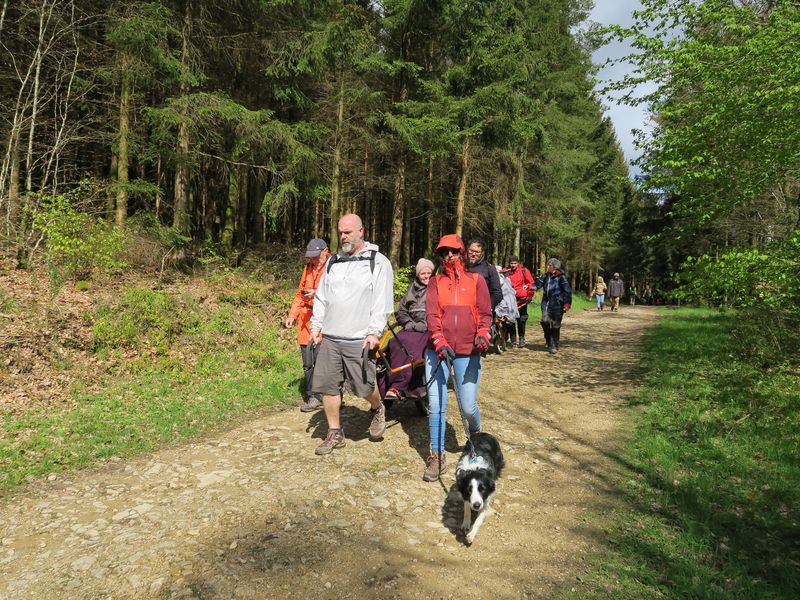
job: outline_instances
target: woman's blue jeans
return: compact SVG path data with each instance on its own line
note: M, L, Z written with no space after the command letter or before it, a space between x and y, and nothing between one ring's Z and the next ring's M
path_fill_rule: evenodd
M597 306L598 309L602 308L604 304L605 294L596 294L596 298Z
M447 397L447 389L446 385L449 374L448 366L444 361L440 363L435 351L427 349L425 355L425 365L426 381L430 382L433 373L434 380L430 385L428 392L429 406L429 423L431 451L438 453L444 452ZM458 355L451 361L455 372L455 381L464 414L468 420L470 433L480 431L480 413L477 403L477 397L481 374L481 356L477 352L470 355Z

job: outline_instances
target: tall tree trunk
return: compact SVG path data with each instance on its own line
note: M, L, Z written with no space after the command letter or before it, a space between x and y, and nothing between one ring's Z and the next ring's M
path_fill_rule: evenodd
M184 106L181 110L181 119L178 130L177 141L177 156L174 187L174 201L173 226L183 235L188 235L190 223L189 214L189 176L188 169L189 135L187 123L187 110ZM189 39L191 35L193 24L193 0L185 0L183 22L181 60L183 65L188 68L189 58ZM189 91L189 86L185 79L180 84L180 95L185 96Z
M225 250L229 251L233 249L236 232L237 216L239 211L240 185L238 169L235 165L229 165L228 200L226 207L222 236L222 245Z
M426 193L426 201L427 213L425 239L425 252L432 251L435 242L434 237L435 233L434 229L435 225L435 205L433 180L434 176L434 160L432 156L428 162L428 167Z
M405 176L406 164L405 155L401 152L398 163L395 178L394 193L389 254L389 259L394 265L398 265L400 249L402 244L405 212Z
M332 171L331 194L330 225L330 246L331 252L335 252L338 248L338 221L341 215L341 161L342 135L344 116L344 75L340 69L339 76L339 89L337 115L337 124L335 134Z
M7 223L9 227L17 225L21 210L19 181L20 173L19 151L17 139L13 139L12 143L10 161L10 169L9 192L8 198L9 202L8 209L8 219Z
M458 193L456 207L456 234L461 236L463 228L467 179L470 163L470 136L465 136L462 147L462 166Z
M117 166L117 186L115 216L115 222L117 226L124 227L126 223L128 194L127 186L129 181L129 166L128 147L130 132L129 116L132 90L132 85L130 74L126 71L130 68L128 56L123 53L120 60L121 78L122 83L120 94Z

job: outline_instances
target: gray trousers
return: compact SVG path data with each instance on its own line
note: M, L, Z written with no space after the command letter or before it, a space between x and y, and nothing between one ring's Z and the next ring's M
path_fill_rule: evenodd
M308 401L313 396L318 396L311 393L314 368L316 360L316 357L319 351L319 347L309 343L306 345L300 345L301 356L302 358L305 382L305 389L303 393L304 401Z

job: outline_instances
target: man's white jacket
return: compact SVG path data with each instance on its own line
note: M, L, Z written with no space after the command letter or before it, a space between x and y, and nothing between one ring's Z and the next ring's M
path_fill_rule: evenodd
M369 334L380 337L394 308L393 291L393 271L390 260L378 251L378 246L365 241L364 249L350 256L339 251L336 256L331 258L321 279L315 298L311 323L311 331L320 331L326 337L353 340L362 340ZM373 270L369 259L371 251L376 251ZM352 260L353 257L363 257L363 260ZM340 263L335 259L346 259Z

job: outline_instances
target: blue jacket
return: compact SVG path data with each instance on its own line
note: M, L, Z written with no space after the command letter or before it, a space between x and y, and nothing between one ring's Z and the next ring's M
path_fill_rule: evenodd
M561 270L557 270L552 273L546 273L535 280L533 284L534 290L543 289L543 293L541 305L542 313L548 312L552 314L559 314L564 312L564 305L571 305L572 301L572 292L570 283L565 273Z

